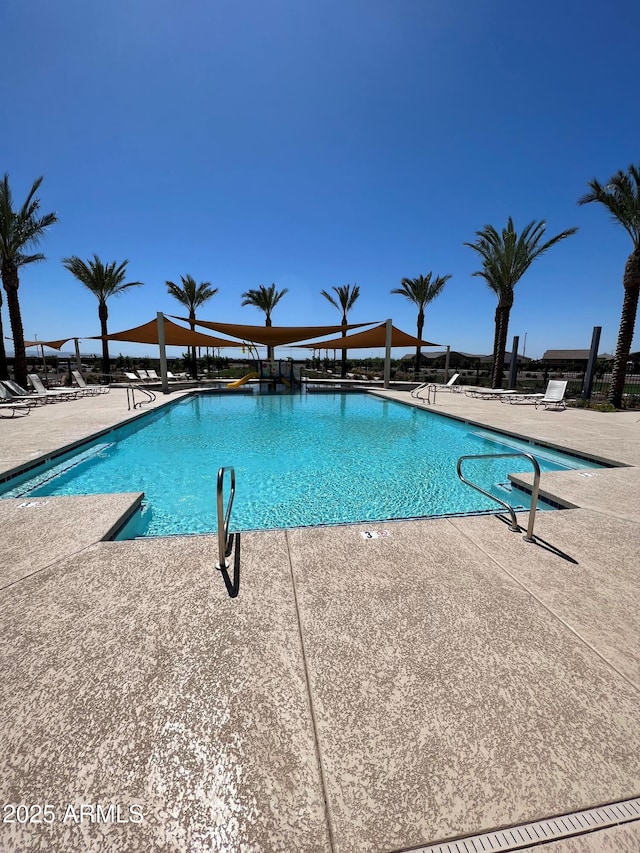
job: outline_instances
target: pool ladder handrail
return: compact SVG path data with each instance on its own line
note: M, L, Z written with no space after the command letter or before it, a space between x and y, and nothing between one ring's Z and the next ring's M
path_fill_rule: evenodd
M230 466L219 468L217 476L217 521L218 543L218 554L219 558L216 567L219 570L225 570L230 567L227 563L227 558L232 554L234 538L233 534L229 535L228 531L230 518L235 494L235 469ZM227 471L230 475L230 492L226 512L224 510L223 494L224 476Z
M535 542L533 535L535 516L539 491L540 471L539 463L532 454L524 452L515 452L511 453L500 453L469 455L460 456L457 463L457 475L461 481L507 509L510 514L511 522L509 529L514 532L520 532L514 509L510 504L486 491L476 484L466 479L463 475L461 470L463 461L475 459L498 458L508 458L525 457L531 462L534 470L534 481L531 496L531 503L528 522L527 531L523 538L528 542Z
M153 391L145 388L136 383L130 382L126 388L127 394L128 410L140 408L144 405L156 401L156 396ZM142 400L137 403L135 401L135 390L144 393L149 399L147 400Z

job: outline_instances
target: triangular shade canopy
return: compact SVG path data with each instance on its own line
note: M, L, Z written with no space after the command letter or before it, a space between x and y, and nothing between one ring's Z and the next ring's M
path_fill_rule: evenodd
M344 337L335 338L330 340L299 345L304 348L323 349L341 349L380 348L386 346L386 322L371 329ZM440 345L416 338L392 326L391 347L438 346Z
M66 339L55 341L25 341L24 344L25 348L33 347L35 346L40 347L44 346L60 350L66 342L73 339L71 338L66 338Z
M285 345L339 332L343 329L361 328L371 324L367 323L350 324L346 325L286 327L282 326L262 326L222 323L196 320L196 325L200 326L247 341L270 346ZM178 319L187 322L186 318L176 317Z
M228 347L240 347L244 344L240 342L228 340L185 329L164 317L165 345L171 346ZM159 344L157 319L125 331L102 336L94 336L90 339L104 340L113 340L147 344Z

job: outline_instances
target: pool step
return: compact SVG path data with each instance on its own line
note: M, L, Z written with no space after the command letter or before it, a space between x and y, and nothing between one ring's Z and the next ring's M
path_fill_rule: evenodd
M51 480L61 475L98 455L114 445L116 442L106 442L95 445L89 449L75 455L71 458L50 467L40 474L32 477L27 480L13 489L4 493L2 498L19 498L29 494Z

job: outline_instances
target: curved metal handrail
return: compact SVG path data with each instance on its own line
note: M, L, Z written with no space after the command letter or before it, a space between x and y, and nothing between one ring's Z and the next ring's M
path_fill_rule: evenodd
M228 530L232 507L235 494L235 469L232 467L221 467L218 472L217 479L217 515L218 549L219 560L216 564L217 569L224 570L230 568L225 559L231 554L233 548L233 534L229 535ZM223 507L223 489L225 472L229 472L230 476L230 494L225 514Z
M531 496L531 504L526 535L522 538L528 542L535 542L533 531L539 491L540 471L539 463L532 454L524 452L466 455L459 458L457 464L457 474L460 480L502 506L509 511L511 518L510 530L516 532L520 530L513 507L508 503L486 491L476 484L466 479L461 473L462 461L474 459L526 457L531 462L534 470L534 481Z
M156 396L154 392L135 383L130 382L127 386L126 390L127 392L128 410L140 408L145 404L156 401ZM142 400L137 403L135 401L135 393L136 389L146 395L150 399L146 400Z

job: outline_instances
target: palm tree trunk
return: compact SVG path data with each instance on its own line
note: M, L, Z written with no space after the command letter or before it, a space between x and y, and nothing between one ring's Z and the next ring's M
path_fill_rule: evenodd
M197 368L197 360L196 347L194 346L189 348L190 356L190 366L192 378L196 381L198 379ZM191 331L195 331L195 314L192 310L189 315L189 322Z
M102 345L102 371L105 377L106 384L109 384L110 380L110 362L108 340L105 339L108 334L107 328L108 310L106 303L101 301L99 304L99 317L101 328L101 335L103 336Z
M419 375L421 355L421 346L419 343L416 348L416 352L414 370L414 379L417 379ZM421 308L418 313L417 326L417 338L421 341L424 324L424 314Z
M343 348L342 350L341 371L341 378L346 378L347 356L347 350ZM347 317L345 313L343 313L342 324L343 327L347 326ZM345 327L341 333L343 338L347 336L347 331Z
M501 388L503 379L504 369L504 360L507 338L510 310L510 306L500 306L496 340L497 350L495 356L492 388L497 389Z
M23 328L18 297L19 278L16 266L12 263L6 263L2 269L2 280L7 296L7 303L14 344L14 376L16 382L25 388L27 384L27 370Z
M5 347L4 344L4 337L1 313L2 299L0 294L0 380L5 379L9 379L8 366Z
M274 356L274 347L267 345L267 360L272 363ZM272 326L271 316L267 313L266 316L265 326L270 327Z
M624 293L622 311L611 381L608 396L608 401L617 408L621 408L626 378L626 369L632 342L640 292L640 245L631 254L627 260L623 279Z

